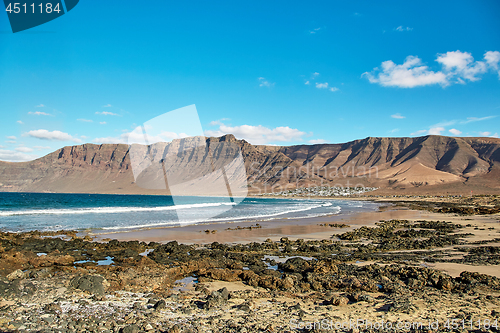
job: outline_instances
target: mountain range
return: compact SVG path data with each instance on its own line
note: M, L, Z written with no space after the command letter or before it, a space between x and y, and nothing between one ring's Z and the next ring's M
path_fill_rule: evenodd
M161 180L166 172L182 171L187 178L182 181L199 176L192 169L206 170L208 155L229 161L239 157L244 160L249 194L256 194L317 185L354 187L359 186L379 188L373 193L384 194L443 194L466 195L471 193L500 194L500 139L479 137L451 137L431 135L419 137L385 138L371 137L340 144L325 144L282 146L253 145L232 135L226 135L219 138L208 138L203 142L204 148L200 150L187 149L190 138L174 140L170 143L158 143L138 148L147 158L147 165L140 170L150 175L149 180ZM158 187L141 185L136 162L129 146L124 144L83 144L59 149L45 156L29 162L0 162L0 191L31 192L169 194L163 185ZM167 156L175 156L175 161L169 160Z

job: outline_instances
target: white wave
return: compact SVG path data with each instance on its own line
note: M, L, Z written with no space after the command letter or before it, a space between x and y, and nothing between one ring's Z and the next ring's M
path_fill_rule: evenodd
M179 221L168 221L156 223L137 225L122 226L104 227L100 228L103 230L116 230L135 229L167 226L188 225L200 223L211 223L232 221L251 220L258 220L271 219L277 216L306 211L322 207L327 207L332 206L332 203L323 203L323 204L301 208L302 209L287 210L279 212L268 214L246 216L234 217L228 217L216 219L201 220ZM329 215L333 212L326 212L319 214L312 214L308 216L300 217L293 217L296 218L304 218L317 217L325 215ZM332 214L338 214L341 210L341 206L331 207L336 211Z
M226 205L237 205L233 202L229 203L225 202L223 203L207 203L191 204L167 206L151 207L102 207L88 208L66 209L52 209L30 210L8 211L0 212L0 216L36 215L45 215L49 214L53 215L70 214L103 214L118 213L141 212L153 212L195 208L216 207Z

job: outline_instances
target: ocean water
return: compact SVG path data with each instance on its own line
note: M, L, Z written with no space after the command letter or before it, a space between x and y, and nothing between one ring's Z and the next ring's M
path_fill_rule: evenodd
M378 205L369 202L320 199L246 198L238 204L228 202L227 198L209 197L175 197L175 205L172 196L128 195L83 194L29 193L0 193L0 230L15 232L35 230L47 231L56 230L82 230L93 229L115 231L129 230L145 228L179 226L203 223L213 223L255 221L289 218L302 218L374 210ZM183 216L182 222L177 216ZM182 209L182 214L176 214Z

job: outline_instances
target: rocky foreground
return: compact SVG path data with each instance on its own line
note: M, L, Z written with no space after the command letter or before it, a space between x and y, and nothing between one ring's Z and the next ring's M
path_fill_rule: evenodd
M276 242L269 240L263 243L237 244L182 245L174 241L166 244L109 240L97 243L89 237L78 237L75 232L58 232L0 233L0 332L320 332L384 332L393 331L444 332L449 331L468 332L499 331L500 307L500 279L494 276L465 271L456 278L427 266L441 262L487 266L500 264L500 222L487 230L496 237L480 241L468 241L475 231L484 228L464 218L463 222L390 220L380 222L374 227L351 228L344 224L322 224L328 230L339 231L329 239L312 241L282 239Z

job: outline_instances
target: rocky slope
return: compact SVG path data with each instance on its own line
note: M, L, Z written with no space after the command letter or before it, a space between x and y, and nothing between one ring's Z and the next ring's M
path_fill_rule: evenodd
M231 135L227 135L220 138L208 138L206 146L193 149L187 139L177 140L170 144L160 143L138 148L132 160L138 156L144 162L131 164L131 151L127 145L117 144L86 144L62 148L34 161L18 163L0 162L0 191L70 192L162 194L167 193L163 174L183 174L183 182L199 178L209 168L219 168L238 158L237 148L241 148L250 193L269 192L316 185L337 186L360 186L379 187L381 192L388 191L424 194L441 192L457 194L470 193L498 193L500 189L500 139L488 138L459 138L439 136L428 136L413 138L367 138L342 144L301 145L284 147L252 145ZM215 167L210 157L216 157Z

